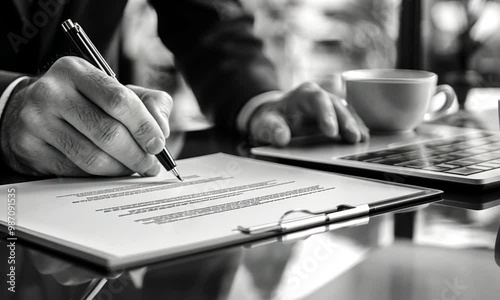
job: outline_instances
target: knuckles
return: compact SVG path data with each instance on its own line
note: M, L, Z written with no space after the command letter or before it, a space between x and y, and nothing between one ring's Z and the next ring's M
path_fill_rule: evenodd
M50 111L55 112L60 108L67 105L67 98L66 93L62 85L61 81L54 77L46 75L33 83L27 87L25 95L25 105L36 107L39 112L43 112Z
M317 95L322 95L324 92L322 88L317 84L313 82L304 82L306 83L302 83L296 90L298 92L306 94Z
M164 105L165 107L172 108L173 106L173 98L167 93L163 91L150 90L147 94L144 100L145 104L156 105L161 104L159 105Z
M144 104L148 106L157 108L166 118L169 118L171 112L174 104L173 99L168 93L161 91L150 91L147 97L143 100Z
M85 61L81 62L87 64L84 70L83 70L88 78L92 81L93 81L95 88L102 88L108 86L115 86L117 82L111 77L107 75L103 72L92 65Z
M173 108L173 100L171 96L168 93L164 92L159 92L158 98L160 101L161 106L162 108L161 110L162 112L165 116L168 119Z
M64 154L72 159L76 159L82 155L85 151L85 146L73 137L68 132L60 130L55 130L52 134L54 135L55 141Z
M49 79L45 78L41 78L33 83L33 84L29 86L29 97L37 103L49 101L53 99L52 95L57 88L55 84Z
M122 115L127 112L127 110L131 109L131 93L132 92L127 89L123 88L117 88L112 94L111 98L109 102L109 106L112 112L119 115Z
M84 69L84 64L87 63L82 59L78 57L72 56L65 56L58 59L51 67L44 77L49 76L53 76L66 79L66 78L70 78L72 73L77 72L86 72Z
M31 135L27 134L20 134L14 141L14 149L12 149L18 153L31 153L33 146L33 138ZM29 152L25 151L28 150Z
M98 152L93 152L95 153L91 153L88 157L86 157L82 163L84 167L84 170L89 173L95 175L100 175L99 172L109 166L110 164L109 160L103 155Z
M327 92L323 89L317 84L312 82L307 82L302 84L294 91L296 96L292 98L299 100L314 101L330 101L330 98Z
M83 157L81 163L81 168L87 173L92 175L101 176L110 176L126 174L125 173L130 171L114 161L113 161L111 157L99 151L91 152L88 156Z
M157 96L161 103L168 107L170 111L172 109L173 105L173 99L168 93L161 91L157 91L158 95Z
M139 127L133 134L141 137L144 136L146 136L153 131L153 127L151 123L147 121L140 125Z
M19 119L21 123L22 124L29 130L34 131L38 129L39 128L45 127L47 122L46 118L44 118L40 110L37 106L33 105L26 105L20 110L19 115Z
M122 130L121 126L118 122L112 121L111 121L104 123L100 128L96 128L94 135L95 135L95 140L96 140L98 144L102 144L108 146L114 146L115 142L118 140Z
M73 56L64 56L56 60L52 66L52 67L56 69L60 69L62 68L64 69L69 68L71 69L78 68L80 64L79 59L80 61L80 58Z

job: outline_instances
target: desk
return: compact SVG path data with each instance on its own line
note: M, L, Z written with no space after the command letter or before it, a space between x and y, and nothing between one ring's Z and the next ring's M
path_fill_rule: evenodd
M495 244L500 223L500 207L494 206L484 210L471 210L455 206L433 204L426 207L420 207L409 213L393 213L375 217L367 223L314 235L306 239L284 244L279 242L230 248L201 255L149 266L147 270L141 269L114 275L94 299L288 299L498 299L500 295L500 269L495 260ZM0 282L0 299L79 299L84 292L90 279L100 276L74 261L68 261L61 255L52 256L31 246L18 246L16 256L16 295L8 293L6 280L7 268L7 248L3 240L0 244L0 273L4 276ZM243 155L248 155L248 145L239 139L211 131L189 133L185 139L185 147L179 156L184 157L219 152Z

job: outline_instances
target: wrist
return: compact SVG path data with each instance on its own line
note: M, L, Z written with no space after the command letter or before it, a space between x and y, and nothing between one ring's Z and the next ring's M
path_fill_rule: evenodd
M16 161L10 147L9 142L12 138L12 127L16 125L15 119L19 112L22 108L25 97L22 95L26 92L26 87L30 85L35 79L28 77L23 77L17 79L12 83L16 85L11 88L13 89L4 92L4 93L8 92L7 98L1 114L0 123L0 156L1 164L14 169L13 165Z
M236 124L238 131L243 134L247 133L249 128L250 122L253 117L255 113L262 105L270 103L274 103L280 101L284 93L280 91L269 91L255 96L246 103L240 111L237 117Z
M25 92L25 88L35 81L36 81L34 78L30 77L23 77L21 81L16 85L9 96L8 100L7 101L7 105L9 105L9 103L12 99L17 98L19 98L20 94L24 93Z
M275 102L267 102L269 103L264 103L258 106L249 117L249 121L247 125L248 131L250 128L251 124L253 120L257 118L262 114L276 109L277 103Z

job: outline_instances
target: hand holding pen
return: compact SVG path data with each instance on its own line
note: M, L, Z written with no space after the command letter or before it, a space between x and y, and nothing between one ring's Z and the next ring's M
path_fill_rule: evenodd
M84 59L73 56L66 56L57 60L41 77L21 77L13 82L9 100L2 114L1 135L1 150L5 163L16 172L29 175L84 176L92 175L109 176L120 176L136 173L150 177L159 173L162 167L154 156L164 151L165 139L169 134L168 118L172 108L172 99L164 92L131 86L126 87ZM169 168L175 167L173 160L162 155L159 160Z
M86 34L79 24L74 24L71 20L67 20L61 24L67 36L83 58L92 63L96 67L108 75L116 80L115 74ZM172 172L181 182L182 180L177 170L175 161L169 152L167 148L163 148L156 156L162 165L166 170ZM155 146L160 143L156 138L152 138L146 146L147 149L150 144ZM152 125L146 125L147 127ZM146 128L141 129L145 130Z

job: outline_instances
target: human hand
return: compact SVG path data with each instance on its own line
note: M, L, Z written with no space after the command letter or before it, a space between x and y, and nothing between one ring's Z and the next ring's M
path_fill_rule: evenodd
M114 176L126 175L136 172L142 175L150 176L155 175L160 171L160 167L154 155L161 151L169 134L168 120L173 104L171 97L163 92L132 86L127 88L86 61L80 58L68 56L58 59L42 77L30 82L25 81L14 90L5 108L0 125L1 156L13 170L23 174L36 175L85 176L89 175Z
M47 254L31 249L27 252L36 270L41 274L51 276L60 284L64 286L74 286L83 284L91 281L95 279L102 279L103 276L92 271L84 269L68 262ZM106 276L107 279L116 279L123 274L118 273Z
M184 300L199 299L228 299L229 294L232 289L237 272L240 268L243 250L237 247L199 256L195 256L171 263L152 265L148 267L148 271L145 275L143 289L143 299L157 299L159 295L168 295L168 299L180 299Z
M293 251L297 244L273 243L268 245L254 248L245 251L243 261L246 267L253 279L256 289L263 299L271 299L282 279L291 257Z
M320 132L329 137L335 137L339 135L347 142L354 143L366 141L369 137L369 130L353 109L346 106L340 98L323 90L317 85L313 83L304 83L297 88L283 95L280 101L262 105L252 116L249 123L250 138L255 141L262 143L269 143L276 146L286 146L290 141L292 135L300 135L316 133Z

